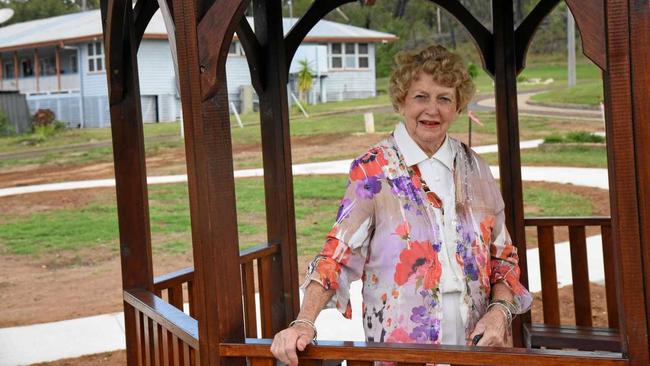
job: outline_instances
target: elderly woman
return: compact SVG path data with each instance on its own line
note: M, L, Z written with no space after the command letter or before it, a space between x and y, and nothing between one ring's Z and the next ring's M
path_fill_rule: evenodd
M449 128L472 98L475 88L461 59L441 46L432 46L416 52L405 52L398 55L390 83L390 94L394 108L404 118L390 136L381 141L352 163L346 192L339 209L336 221L321 252L309 266L304 302L297 319L275 336L271 349L276 358L291 365L297 364L296 350L303 350L316 335L314 321L321 309L329 303L350 319L349 285L352 281L363 279L363 324L367 341L457 345L506 346L512 317L528 310L532 299L530 294L519 282L518 255L504 224L504 204L498 188L485 161L464 144L447 135Z

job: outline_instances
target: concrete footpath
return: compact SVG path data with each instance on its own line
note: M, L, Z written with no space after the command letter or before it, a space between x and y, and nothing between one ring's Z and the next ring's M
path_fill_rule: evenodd
M24 365L123 349L125 344L124 335L123 313L116 313L56 322L0 329L0 366ZM360 280L352 285L351 296L353 307L353 320L345 320L334 308L323 311L316 322L320 339L339 340L363 340L363 332L361 318L361 289ZM608 189L607 169L551 167L522 167L522 179L526 181L541 181L572 184L603 189ZM0 189L0 197L40 192L105 187L112 187L116 182L112 179L57 183ZM340 160L329 162L294 165L293 169L294 175L323 174L347 174L351 160ZM601 283L604 279L603 258L600 235L587 238L587 244L590 281ZM558 286L571 285L569 243L556 244L556 268L564 268L558 275ZM529 249L527 253L530 290L536 292L541 290L538 249ZM179 183L187 181L187 176L182 175L147 178L149 184ZM261 168L235 171L235 177L253 177L264 175ZM480 153L497 152L496 145L473 148ZM521 148L532 148L537 146L543 141L535 140L522 142ZM498 167L491 167L494 175L498 178Z

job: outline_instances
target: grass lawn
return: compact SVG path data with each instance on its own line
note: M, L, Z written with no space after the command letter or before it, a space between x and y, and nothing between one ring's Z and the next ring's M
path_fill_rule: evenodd
M521 150L521 157L522 165L531 166L556 166L579 167L607 168L607 158L605 146L601 147L579 146L572 145L564 147L557 147L550 151L546 151L538 148ZM498 165L498 158L496 153L492 153L482 155L490 165Z
M566 88L566 87L534 95L531 98L532 101L551 104L569 104L582 105L592 107L597 107L600 103L603 97L603 87L601 81L590 81L588 82L580 83L571 88Z
M13 218L4 218L0 230L0 244L11 253L30 255L46 255L59 252L104 247L117 252L118 233L116 212L113 195L107 195L102 199L75 209L62 209ZM296 224L298 239L298 254L303 255L312 255L321 249L326 234L332 226L346 182L346 176L300 176L294 178ZM186 184L150 186L150 215L154 253L164 251L175 253L190 250L190 224ZM265 218L263 180L258 178L249 178L236 180L238 224L241 249L265 241ZM525 190L525 199L535 210L534 215L591 215L593 208L588 198L575 194L558 192L541 188L533 188Z

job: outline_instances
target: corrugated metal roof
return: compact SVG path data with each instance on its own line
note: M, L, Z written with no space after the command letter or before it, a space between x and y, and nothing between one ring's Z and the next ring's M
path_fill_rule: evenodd
M100 10L74 13L60 16L13 24L0 28L0 50L16 49L39 45L55 44L90 39L94 37L101 37L102 31ZM396 39L395 35L329 21L323 19L308 34L306 41L313 40L328 40L340 38L345 39L363 39L369 41L388 41ZM158 10L146 29L145 37L162 38L167 34L161 14ZM285 18L283 24L286 33L297 20ZM248 18L248 22L252 24L252 18Z

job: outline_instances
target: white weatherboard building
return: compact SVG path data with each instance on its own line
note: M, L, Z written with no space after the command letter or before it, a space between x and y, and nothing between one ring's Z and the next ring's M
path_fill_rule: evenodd
M26 95L31 112L41 108L54 110L57 119L67 122L70 126L93 127L104 127L110 124L100 10L89 11L14 24L0 28L0 90L18 90ZM290 68L292 75L298 70L298 61L306 59L315 75L313 87L308 97L311 103L338 100L343 100L375 96L375 44L397 39L393 35L328 21L321 21L313 28L297 51ZM147 28L138 53L140 89L142 97L143 118L145 122L171 121L179 118L181 111L173 63L162 16L158 11ZM242 95L250 94L251 82L248 66L240 44L235 37L231 46L227 66L229 97L235 106L239 106ZM285 33L295 23L297 19L284 19ZM290 76L289 89L295 91L295 78Z

